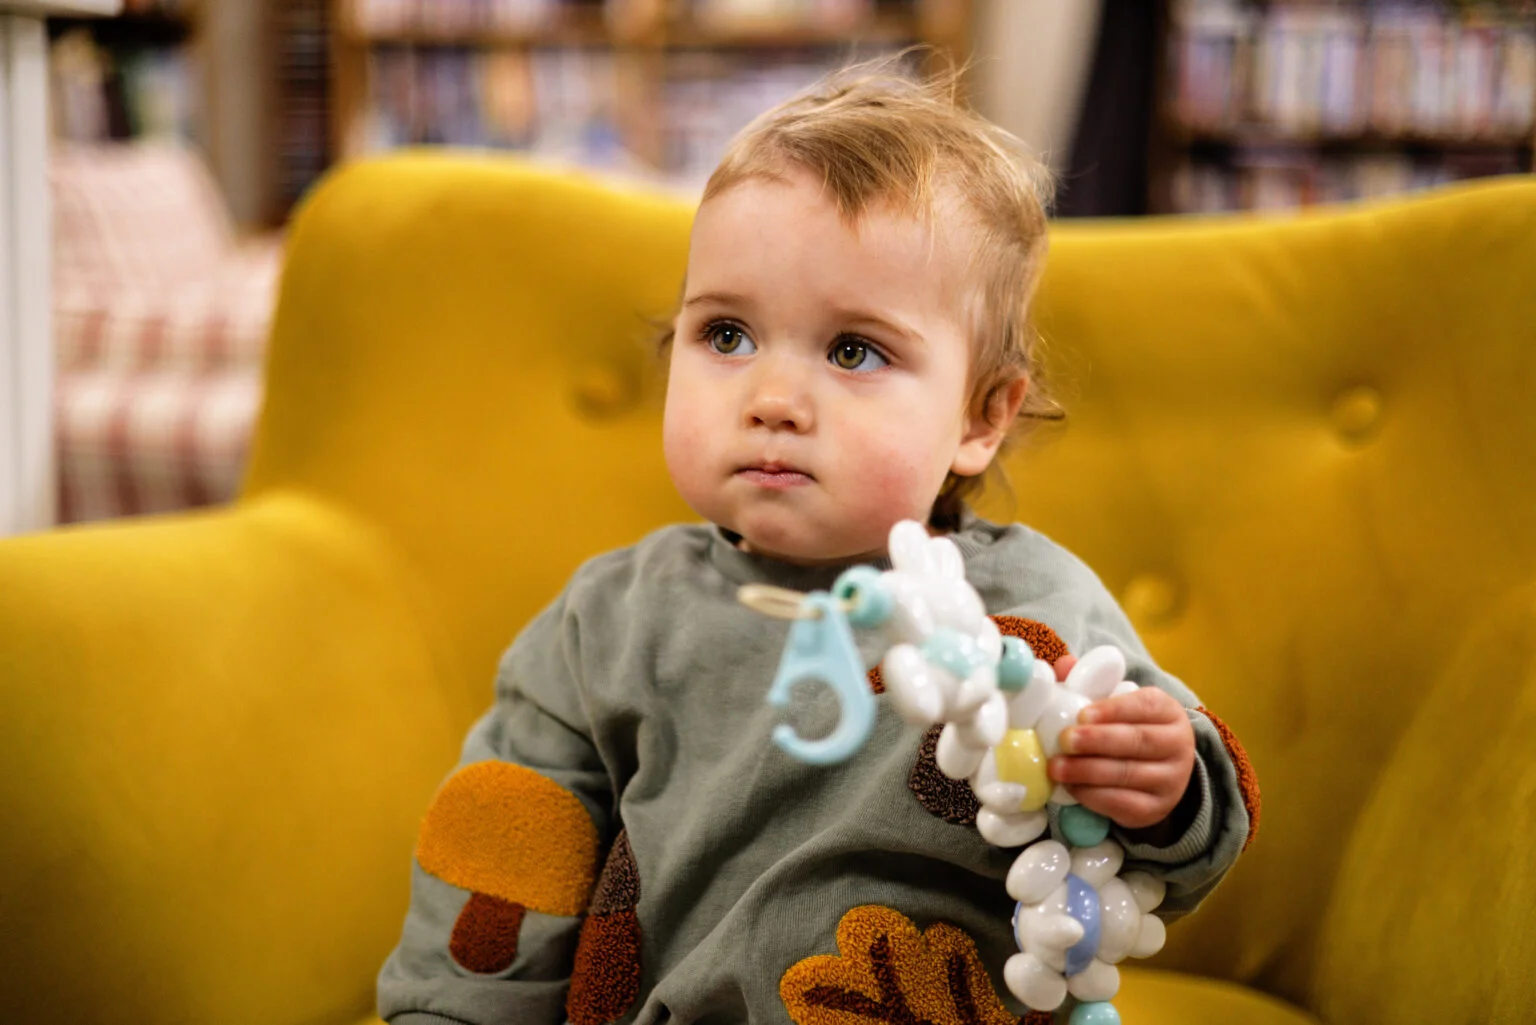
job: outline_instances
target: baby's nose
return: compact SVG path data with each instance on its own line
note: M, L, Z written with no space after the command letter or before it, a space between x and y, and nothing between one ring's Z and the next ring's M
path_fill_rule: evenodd
M813 419L812 404L808 389L798 375L788 368L766 368L753 383L744 412L747 426L801 432L811 429Z

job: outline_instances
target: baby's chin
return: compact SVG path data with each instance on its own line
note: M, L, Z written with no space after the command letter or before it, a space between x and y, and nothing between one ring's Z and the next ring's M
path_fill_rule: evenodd
M766 517L730 517L719 525L741 536L744 550L792 564L809 566L848 564L875 560L885 555L886 531L869 529L868 524L824 525L801 522L782 523Z

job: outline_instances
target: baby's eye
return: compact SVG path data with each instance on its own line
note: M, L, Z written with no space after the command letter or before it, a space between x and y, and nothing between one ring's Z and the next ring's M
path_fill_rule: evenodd
M755 344L740 326L726 322L719 322L706 326L706 339L713 351L726 355L750 355L756 351Z
M842 369L853 371L869 372L887 366L888 362L880 352L868 343L855 337L845 337L835 342L829 355L829 360L835 365Z

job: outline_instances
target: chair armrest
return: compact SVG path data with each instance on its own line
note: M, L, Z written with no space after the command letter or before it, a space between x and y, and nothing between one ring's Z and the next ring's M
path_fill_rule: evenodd
M5 711L0 749L0 920L0 956L7 964L9 1012L22 1021L354 1022L372 1007L374 974L399 933L418 817L455 757L466 712L447 705L465 687L444 685L445 661L407 575L367 531L338 511L287 491L233 509L0 541L0 685Z

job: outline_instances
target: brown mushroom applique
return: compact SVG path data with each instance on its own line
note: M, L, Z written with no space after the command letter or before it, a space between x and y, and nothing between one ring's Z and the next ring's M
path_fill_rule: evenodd
M893 1025L1020 1025L1022 1020L1010 1013L997 996L972 939L963 930L942 921L922 932L900 912L878 905L866 905L847 911L838 925L836 939L839 955L812 955L790 967L780 981L780 995L795 1025L865 1025L884 1022ZM1049 1025L1050 1015L1030 1012L1021 1025Z
M925 732L919 747L918 756L909 775L909 787L920 803L929 813L950 823L969 826L974 825L980 806L968 781L952 779L938 768L935 757L941 726L935 725ZM1069 653L1066 645L1054 631L1043 623L1019 617L1001 615L992 617L1003 635L1018 637L1026 642L1036 657L1054 665L1057 660ZM877 670L871 670L871 685L877 694L884 691Z
M419 836L416 857L424 872L472 893L455 922L448 949L454 961L469 972L491 974L507 971L516 957L519 931L528 909L551 915L574 916L582 912L592 891L599 839L585 806L570 792L534 770L506 762L486 761L464 766L446 781L430 804Z
M641 931L636 909L640 896L640 875L626 831L621 829L612 845L579 935L566 1008L571 1025L606 1025L619 1019L639 996L641 981Z

